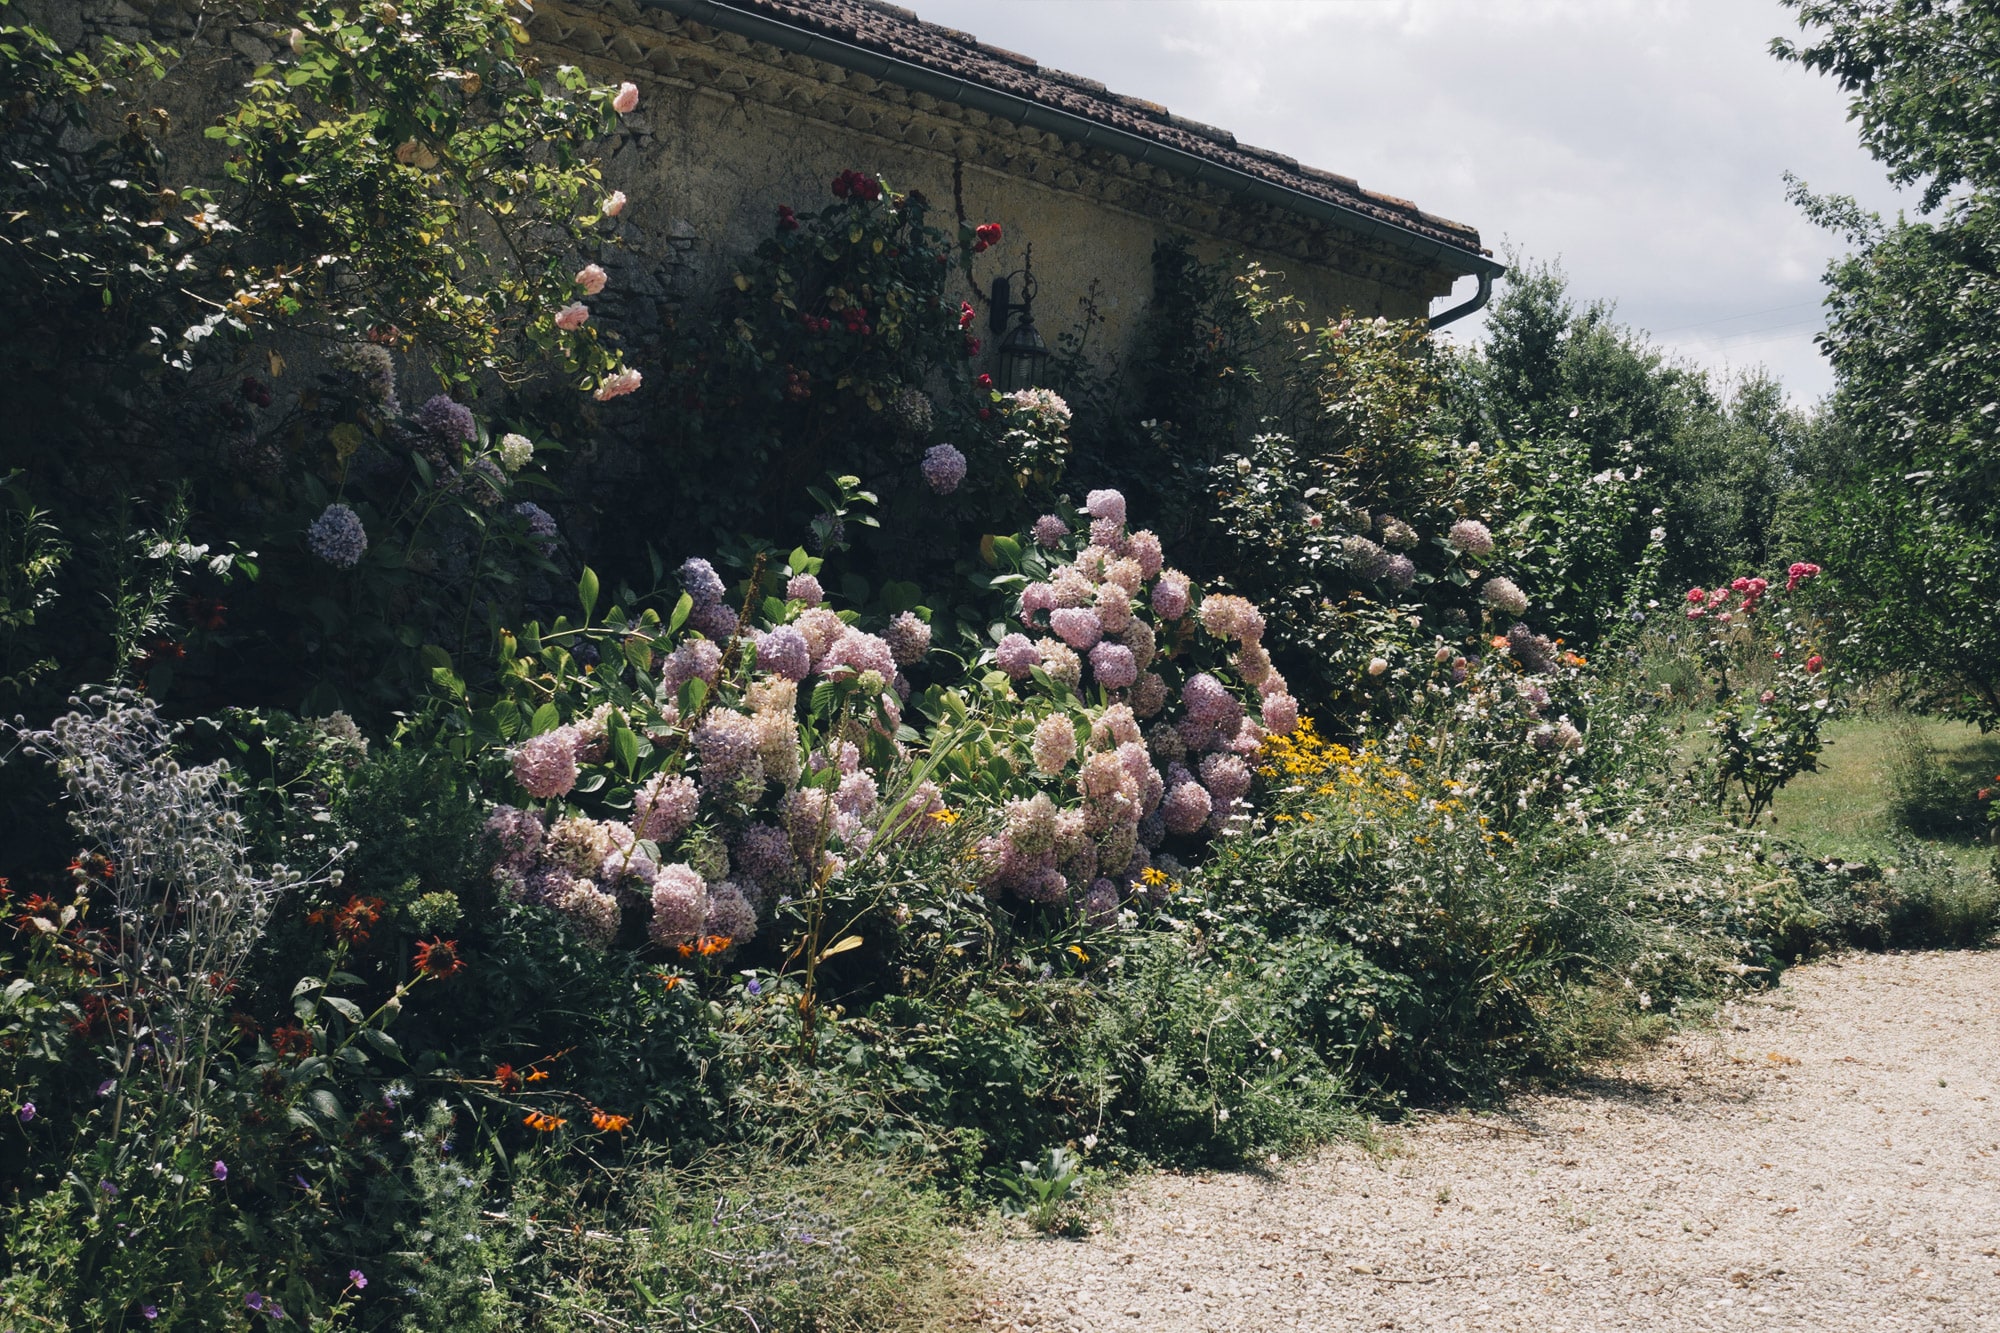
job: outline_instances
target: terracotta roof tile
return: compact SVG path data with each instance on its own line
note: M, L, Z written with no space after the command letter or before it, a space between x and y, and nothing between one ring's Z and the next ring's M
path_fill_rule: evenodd
M1034 59L978 40L972 35L923 20L909 10L877 0L723 0L728 7L828 37L1117 128L1242 173L1348 208L1474 256L1482 254L1477 229L1426 213L1411 202L1361 188L1352 178L1302 165L1284 154L1239 144L1231 132L1174 114L1156 103L1110 92L1098 81L1041 67Z

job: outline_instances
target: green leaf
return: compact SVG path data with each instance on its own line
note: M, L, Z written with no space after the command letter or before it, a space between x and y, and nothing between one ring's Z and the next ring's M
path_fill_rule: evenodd
M553 701L542 704L534 713L530 723L530 735L540 735L556 729L561 723L560 713Z
M363 1021L364 1015L362 1010L353 1002L342 997L327 995L323 999L327 1005L349 1021L357 1024Z
M679 632L691 614L694 603L690 594L684 592L674 607L667 626L667 635L670 637Z
M587 625L597 603L600 586L598 577L592 568L585 566L578 584L578 595L583 608L585 625Z
M612 733L613 748L620 765L628 775L632 772L636 764L638 756L638 737L631 729L621 726Z

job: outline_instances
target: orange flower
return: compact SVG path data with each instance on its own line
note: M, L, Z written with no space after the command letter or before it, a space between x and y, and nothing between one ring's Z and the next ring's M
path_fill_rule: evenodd
M510 1093L519 1089L522 1085L522 1079L510 1063L502 1063L495 1069L493 1077L496 1084L503 1093Z
M732 937L719 935L701 937L697 945L700 953L705 957L724 952L733 945Z
M434 940L417 942L413 966L423 975L441 979L451 976L464 969L465 962L458 952L457 941Z
M690 943L682 943L677 946L677 950L680 956L684 958L691 957L696 947Z
M602 1132L616 1133L624 1131L630 1125L630 1118L623 1115L609 1114L599 1109L592 1112L592 1124Z
M676 975L662 975L663 988L668 991L674 990L681 984L682 978Z
M531 1084L545 1081L551 1076L547 1070L532 1070L524 1076L522 1082Z
M553 1132L568 1123L566 1119L540 1112L530 1111L524 1118L523 1124L539 1132Z

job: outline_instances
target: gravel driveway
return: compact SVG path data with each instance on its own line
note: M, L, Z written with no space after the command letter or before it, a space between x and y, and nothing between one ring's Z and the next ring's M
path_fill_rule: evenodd
M2000 952L1846 956L1789 972L1776 993L1729 1007L1718 1025L1687 1033L1562 1094L1524 1096L1499 1115L1433 1117L1386 1132L1378 1154L1346 1145L1266 1174L1161 1175L1124 1194L1105 1232L1081 1243L1023 1237L990 1243L972 1257L996 1297L980 1322L989 1328L1051 1330L1532 1330L1537 1333L1614 1329L2000 1330Z

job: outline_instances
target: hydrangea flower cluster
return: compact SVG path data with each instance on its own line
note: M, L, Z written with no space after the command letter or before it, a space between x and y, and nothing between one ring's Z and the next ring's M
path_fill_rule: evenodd
M368 545L366 531L358 514L348 505L336 502L329 504L307 529L308 548L319 558L339 568L348 569L358 564Z
M950 494L957 489L967 473L967 461L965 455L951 444L941 443L928 449L922 457L921 470L927 483L934 492L940 495Z
M1166 566L1161 542L1150 531L1129 531L1126 500L1115 489L1089 492L1083 507L1089 540L1020 593L1019 630L1003 636L992 653L994 665L1014 682L1028 682L1037 670L1072 690L1101 689L1101 703L1047 712L1035 725L1027 748L1034 775L1071 791L1080 803L1064 809L1048 789L1008 804L1004 831L980 844L983 884L1033 902L1075 905L1096 922L1111 920L1129 894L1161 888L1180 867L1168 844L1238 831L1247 824L1252 771L1248 763L1271 730L1288 733L1298 724L1298 707L1263 646L1266 619L1252 602L1228 593L1199 598L1189 577ZM1164 639L1178 656L1196 628L1226 651L1232 671L1255 701L1261 722L1214 672L1194 672L1175 689L1162 672ZM1071 530L1060 517L1046 516L1035 525L1035 542L1048 551L1062 548Z
M741 630L723 601L728 589L709 560L686 560L676 573L694 606L688 635L656 662L656 693L616 712L608 705L521 742L510 755L512 777L525 795L545 808L495 807L489 822L498 884L518 901L543 905L567 917L586 940L602 948L618 937L627 915L645 919L645 936L662 947L723 938L737 945L755 936L760 915L868 848L880 828L919 832L932 825L918 817L944 808L936 786L923 783L904 809L886 810L877 776L861 765L861 742L873 727L893 738L902 703L895 689L901 668L919 663L930 650L931 627L915 613L898 614L880 636L857 629L827 607L811 574L793 574L787 586L791 622ZM585 768L611 759L614 727L643 733L663 767L637 781L623 819L599 819L574 809ZM800 743L800 683L814 676L851 683L864 697L837 743L808 757ZM699 709L683 719L681 688L696 679L710 687Z

